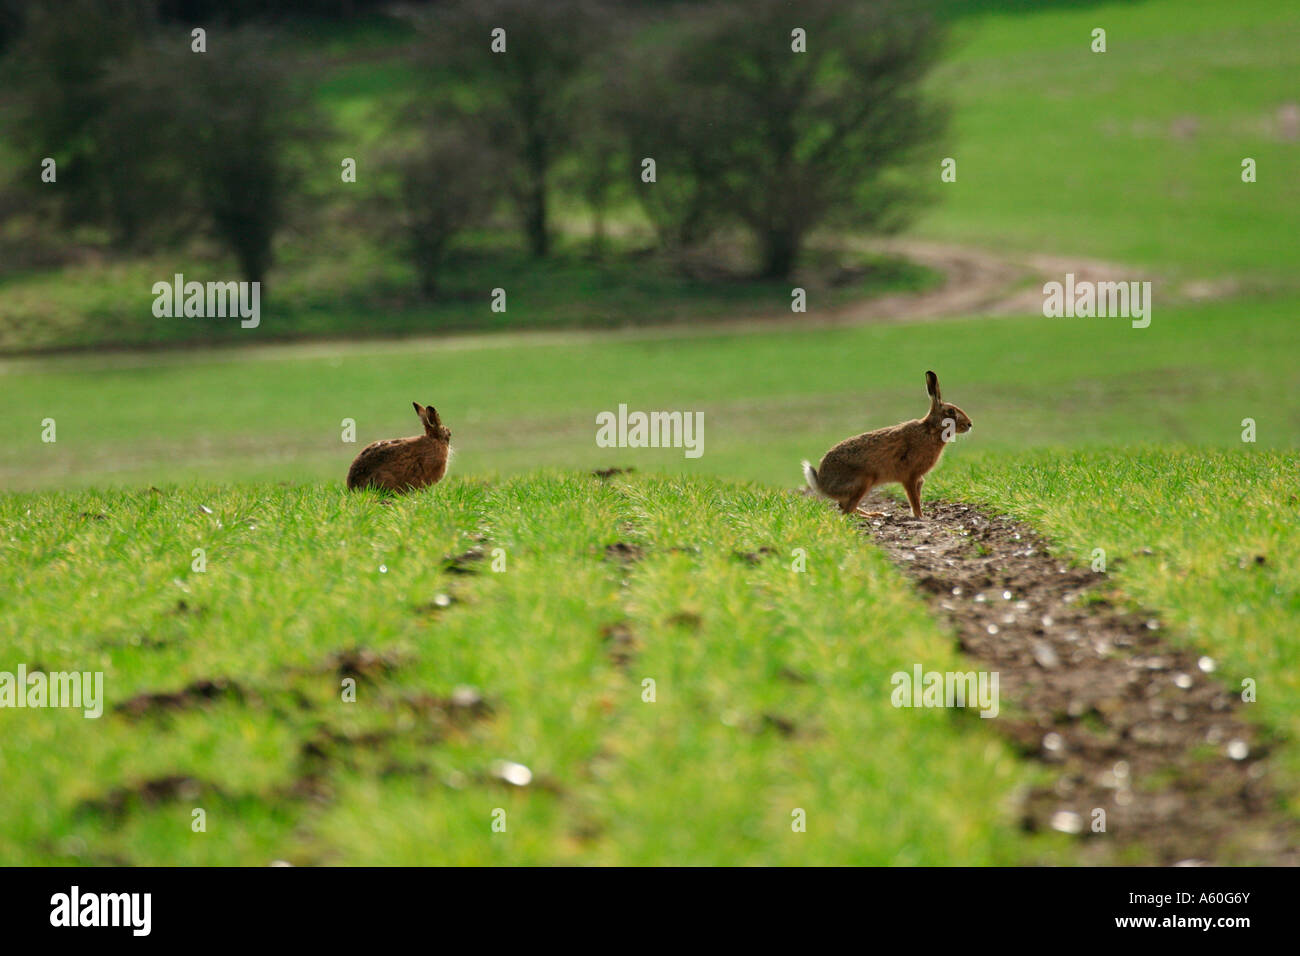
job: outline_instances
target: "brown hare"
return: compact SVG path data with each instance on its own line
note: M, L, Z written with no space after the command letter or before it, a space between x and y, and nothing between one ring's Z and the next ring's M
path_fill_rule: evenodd
M836 501L845 514L852 513L870 490L881 483L900 482L904 487L914 516L921 519L921 489L925 476L937 463L948 441L972 428L972 421L961 409L942 400L937 377L933 371L926 371L925 377L931 404L929 413L923 418L864 433L840 442L827 452L816 469L807 461L802 462L807 485L814 491Z
M413 406L424 427L425 435L376 441L362 449L352 463L347 476L347 488L352 489L375 487L399 493L436 484L445 475L449 454L450 431L442 425L436 409L413 402Z

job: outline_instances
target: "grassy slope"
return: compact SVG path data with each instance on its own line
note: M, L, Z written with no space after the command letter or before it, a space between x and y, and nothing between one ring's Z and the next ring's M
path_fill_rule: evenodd
M236 680L245 696L138 724L115 712L93 721L67 711L8 711L0 778L24 782L0 791L0 858L7 862L262 863L284 856L295 862L982 863L1055 858L1060 841L1033 841L1013 829L1007 796L1028 779L986 725L972 714L894 709L887 675L916 663L943 671L960 666L951 646L878 552L863 548L855 532L811 500L705 479L596 479L547 473L491 486L461 480L390 506L331 487L169 487L160 492L0 498L0 522L6 529L0 644L33 667L104 669L109 703L206 678ZM356 704L343 703L329 654L358 645L390 657L392 672L361 681ZM419 700L448 695L458 684L479 687L496 712L490 720L448 722ZM150 803L127 798L116 813L92 804L115 790L170 776L201 780L197 791ZM453 577L439 568L443 557L474 542L506 552L505 572ZM634 634L635 660L624 670L613 664L601 628L618 623ZM514 791L490 777L497 759L522 762L535 774L533 787ZM617 540L644 548L644 560L626 567L601 556ZM306 781L327 801L285 796ZM189 830L193 807L207 811L207 833ZM444 591L457 600L443 611L420 610ZM189 570L194 547L207 549L207 572ZM807 573L791 571L793 548L807 550ZM791 832L793 809L807 811L808 832ZM765 716L794 724L791 739L764 723ZM507 832L493 835L491 812L507 811ZM656 680L656 702L641 700L645 678ZM735 554L773 547L752 566Z
M1252 285L1296 287L1295 210L1300 207L1300 184L1294 174L1295 143L1283 137L1278 109L1298 102L1293 78L1300 63L1300 9L1265 1L1225 5L1215 0L1158 0L1144 3L1091 5L1027 14L1022 10L960 21L954 37L954 56L935 81L954 101L953 155L958 161L958 182L944 187L946 201L926 218L921 230L942 238L1107 258L1182 276L1239 276ZM1244 185L1239 177L1244 156L1258 161L1258 182ZM1091 53L1091 30L1106 28L1108 53Z
M1300 433L1300 365L1292 301L1273 299L1156 311L1149 329L1131 329L1124 320L1015 318L828 330L798 330L699 337L476 339L446 342L295 347L241 353L71 358L0 363L0 486L30 488L191 479L340 479L358 446L340 442L342 419L356 419L358 443L413 431L412 400L437 404L461 452L452 469L463 474L557 465L577 467L623 464L733 476L783 484L798 480L798 459L815 456L844 435L919 414L925 409L922 370L937 368L947 397L969 411L977 426L957 451L962 456L1035 446L1141 442L1241 447L1242 419L1255 418L1260 445L1294 446ZM595 415L623 403L634 409L682 409L705 412L704 457L688 461L679 450L597 449ZM41 420L56 419L58 443L41 444Z

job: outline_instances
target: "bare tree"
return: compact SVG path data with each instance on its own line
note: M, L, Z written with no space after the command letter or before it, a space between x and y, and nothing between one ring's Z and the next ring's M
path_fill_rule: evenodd
M460 232L484 221L500 196L495 185L496 155L487 142L460 127L431 122L421 144L398 155L389 165L396 172L396 188L385 204L417 273L421 294L427 298L435 294L451 243Z
M518 211L530 250L537 256L546 256L550 247L549 200L554 163L570 148L575 123L581 121L569 107L575 80L613 25L606 5L595 0L461 0L450 8L412 14L431 38L429 63L451 82L442 84L444 96L461 99L510 161L506 185Z
M181 89L183 115L190 119L191 147L189 158L196 175L201 206L218 235L234 253L247 280L262 282L273 261L273 237L285 220L289 197L302 184L302 157L324 130L306 95L294 88L268 37L246 29L229 33L221 48L190 60L189 85Z
M699 176L712 181L709 205L740 220L756 237L764 277L787 277L794 268L809 231L823 222L837 221L860 228L891 228L901 224L911 203L923 194L918 177L898 177L943 128L945 113L927 99L921 84L941 50L941 35L931 19L881 0L803 0L795 6L781 0L746 0L721 4L684 40L672 60L670 73L677 96L690 103L708 103L710 128L704 133L689 128L678 136L707 153Z
M3 86L13 94L12 139L21 154L22 186L37 183L35 172L45 157L55 159L59 187L55 192L36 185L38 200L54 200L59 217L68 224L91 223L106 225L123 245L134 241L139 221L130 203L113 192L122 185L115 147L103 118L112 105L112 92L103 82L116 61L136 47L152 30L152 3L148 0L68 0L59 4L30 4L23 19L11 10L15 33L12 51L5 60Z
M263 282L273 262L273 239L285 221L291 196L300 188L308 155L325 130L307 95L295 88L270 36L247 27L225 32L221 41L199 56L172 39L160 38L142 47L109 76L115 105L105 113L108 140L120 158L125 181L122 190L124 206L139 213L154 210L161 197L148 195L150 183L166 184L170 217L188 217L208 227L235 257L245 280Z
M606 110L626 143L624 174L665 249L685 250L705 240L727 217L721 181L727 157L727 144L718 140L726 128L723 96L717 85L689 85L684 81L685 63L657 46L631 50L605 66ZM688 37L701 34L697 15L681 14L673 27ZM645 161L655 161L655 182L645 182L643 175Z
M581 199L591 216L590 256L598 259L605 253L607 212L616 198L628 194L627 185L628 156L626 140L615 121L604 71L594 70L582 78L577 91L571 100L571 107L582 120L575 132L569 156L556 180L562 190Z

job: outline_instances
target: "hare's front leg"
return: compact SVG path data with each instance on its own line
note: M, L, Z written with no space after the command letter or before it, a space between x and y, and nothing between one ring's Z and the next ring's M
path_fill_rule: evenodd
M903 483L914 517L918 519L922 517L921 500L921 488L925 480L923 476L918 476L909 482Z

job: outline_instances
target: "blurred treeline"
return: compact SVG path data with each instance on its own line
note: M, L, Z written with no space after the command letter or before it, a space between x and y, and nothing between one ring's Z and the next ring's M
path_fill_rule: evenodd
M560 207L586 217L591 254L607 256L619 209L638 208L661 250L682 253L721 235L738 236L756 275L788 277L814 229L896 230L929 194L915 165L943 128L944 111L924 94L923 80L942 49L937 24L907 5L873 0L724 0L670 4L605 0L471 0L382 6L411 36L399 49L416 66L419 81L393 95L378 149L360 155L313 94L312 75L285 42L326 26L330 37L346 35L349 24L380 15L380 3L337 0L219 3L214 0L67 0L52 4L0 0L0 116L3 132L0 222L9 219L8 240L29 231L33 250L54 235L95 235L115 255L174 248L201 234L225 248L248 280L263 280L274 266L282 232L323 200L306 185L329 174L350 226L409 259L422 294L435 297L449 251L469 229L510 230L536 258L552 254ZM205 52L194 51L194 27L206 30ZM356 182L345 179L347 157L357 160ZM41 175L52 158L57 187ZM927 155L926 182L934 178L933 155Z

